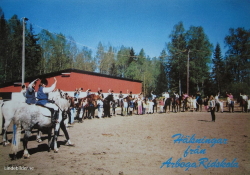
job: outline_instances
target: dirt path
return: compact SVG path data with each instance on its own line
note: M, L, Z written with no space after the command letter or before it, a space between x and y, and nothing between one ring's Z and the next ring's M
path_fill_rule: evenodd
M121 174L128 175L147 174L206 174L248 174L250 170L250 114L237 112L235 113L216 113L216 122L211 122L211 117L209 112L181 112L181 113L136 115L125 117L118 115L111 118L86 120L82 123L76 123L71 127L68 128L71 139L76 145L75 147L68 147L63 145L65 138L62 134L58 139L60 147L59 153L47 152L47 142L46 135L43 135L43 142L38 144L35 140L35 132L32 136L28 145L31 156L28 160L21 158L12 162L9 156L10 150L10 146L4 147L1 144L1 153L0 174L84 174L88 175L95 174L112 174L116 175ZM178 137L171 138L172 136L179 133L190 137L195 134L196 139L204 138L219 142L223 144L216 144L211 148L211 144L185 143L173 143ZM211 161L210 166L218 158L216 166L231 166L231 168L213 167L209 168L202 165L198 167L200 158L207 158L208 162ZM3 170L12 165L28 167L34 169L29 171L25 170ZM183 155L189 146L192 149L200 148L193 154ZM232 164L219 164L224 158L226 162L231 162L236 159ZM172 164L162 164L171 158ZM186 162L181 164L175 163L181 158L181 162ZM188 166L192 166L186 172L185 170ZM175 167L185 165L185 168ZM223 143L223 138L228 140ZM8 137L11 138L11 133Z

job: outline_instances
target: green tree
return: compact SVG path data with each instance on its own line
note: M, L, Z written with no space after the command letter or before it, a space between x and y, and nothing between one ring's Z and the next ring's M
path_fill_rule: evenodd
M137 80L142 80L143 78L144 67L143 65L146 59L146 55L145 54L144 49L141 49L139 54L138 56L134 56L134 58L128 66L126 73L126 77L129 78Z
M75 60L76 62L76 57L79 51L76 44L75 39L74 41L73 37L70 36L68 41L67 44L69 48L69 54L70 66L71 68L75 68L74 65Z
M126 77L126 73L129 62L129 60L131 57L130 52L130 48L124 47L126 46L121 46L121 47L117 53L116 63L115 61L117 72L117 76L122 77Z
M8 39L8 46L7 50L8 54L6 55L7 63L6 61L7 66L6 68L7 72L6 77L8 77L8 81L21 79L21 72L22 66L21 68L22 62L22 33L23 29L21 21L19 20L17 15L13 15L13 16L9 21L8 19L9 33L10 33Z
M161 53L160 57L159 58L159 74L156 79L156 88L157 86L155 93L158 94L162 94L162 93L167 91L168 90L168 86L167 75L168 75L166 71L167 71L166 67L166 63L167 55L165 50L164 49Z
M219 44L217 43L214 53L214 55L212 61L213 61L212 76L214 78L214 82L217 88L217 91L222 92L223 86L223 80L227 77L224 77L225 71L225 64L221 54L221 49Z
M249 73L250 61L249 57L250 53L250 30L245 30L244 28L240 28L234 29L230 28L229 31L229 35L225 37L225 43L227 48L228 46L228 49L226 53L226 59L231 66L232 74L234 81L239 82L244 82L248 81L249 83Z
M34 35L33 30L32 24L31 26L30 24L30 28L27 32L27 34L25 44L25 77L37 76L38 73L39 75L39 67L41 59L41 48L39 44L38 43L39 37L38 39L37 35Z
M106 52L102 55L104 55L103 59L100 60L100 66L99 64L100 72L100 73L110 75L115 74L115 56L114 47L113 49L110 45L108 52Z
M97 63L97 66L98 70L97 71L101 73L101 68L100 68L102 60L104 59L105 55L104 47L100 41L98 44L98 45L96 54L95 59Z
M225 60L226 58L226 69L228 70L227 74L229 79L233 81L228 82L228 91L230 91L235 94L239 94L239 91L243 93L250 93L250 86L249 88L250 80L250 55L250 30L247 30L243 28L239 28L235 29L231 28L229 30L229 35L225 37L225 43L228 50L227 49Z
M84 46L80 52L76 55L76 58L74 64L74 68L87 71L94 71L95 69L92 65L92 56L91 58L92 51L88 49L88 48Z
M168 84L170 90L181 93L185 89L186 91L186 79L187 73L186 75L187 61L187 55L185 54L187 47L186 37L185 39L186 34L183 23L179 21L179 23L175 25L173 30L169 37L170 37L171 41L167 44L167 48L170 55L166 61L168 71L167 71L169 75L168 76L169 81Z
M209 68L208 64L211 62L210 57L211 59L212 49L212 45L209 41L208 37L207 36L204 32L203 28L199 26L200 27L191 26L189 30L187 31L186 35L187 47L188 51L187 52L187 56L189 57L190 63L189 61L190 83L190 94L195 94L197 90L198 91L203 91L204 87L204 80L208 78L209 72Z
M9 34L8 23L5 19L4 13L0 7L0 47L1 45L0 50L0 82L6 82L7 78L7 76L8 68L7 70L8 58L7 60L8 56L9 44L8 40Z
M39 63L39 70L40 74L50 73L49 72L51 71L50 67L52 66L48 64L50 63L49 62L52 57L53 53L53 35L49 32L48 31L43 29L38 35L39 37L39 41L38 41L41 48L42 53L41 54L41 59Z

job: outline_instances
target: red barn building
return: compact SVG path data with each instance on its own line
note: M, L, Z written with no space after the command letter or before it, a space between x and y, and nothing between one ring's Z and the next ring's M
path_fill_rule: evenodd
M142 81L130 79L111 76L98 73L85 71L74 69L67 69L61 71L40 75L36 77L32 77L26 78L25 84L27 87L29 83L37 78L46 78L48 81L48 88L54 83L54 76L57 80L56 88L60 89L71 94L77 89L82 88L84 93L87 89L91 89L91 92L97 92L98 88L102 89L103 93L107 93L109 89L113 90L115 95L121 92L122 90L123 94L127 94L127 90L132 92L134 94L139 94L142 90ZM21 87L21 82L11 82L5 83L0 85L0 96L3 99L7 99L14 98L16 94L20 95ZM40 81L38 81L35 88L37 92Z

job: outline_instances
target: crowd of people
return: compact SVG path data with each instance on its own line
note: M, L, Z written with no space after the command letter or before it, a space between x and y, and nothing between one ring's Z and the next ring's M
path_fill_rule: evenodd
M219 99L220 97L220 93L218 93L214 96L206 97L202 99L200 91L193 95L189 95L185 93L181 95L174 93L171 95L167 91L163 93L158 97L157 97L152 90L150 97L144 97L143 93L135 94L128 90L127 89L127 93L120 92L119 94L115 94L110 88L107 93L103 93L99 87L96 93L94 93L88 88L84 93L83 88L76 88L73 95L71 95L73 99L73 103L70 107L69 112L69 124L73 124L75 119L78 118L81 123L83 118L95 118L95 109L98 109L97 115L98 119L103 117L103 102L104 98L108 95L113 95L113 101L110 102L111 112L113 116L117 115L117 111L121 112L118 114L122 116L127 116L148 114L170 112L170 105L172 105L172 113L173 111L173 106L172 99L180 99L178 104L182 111L188 110L195 111L202 111L202 106L204 106L204 110L211 113L212 121L215 121L215 112L223 112L224 101ZM55 89L56 83L56 78L54 84L50 87L46 87L48 83L46 80L42 80L36 97L34 88L37 80L32 81L27 88L22 87L21 93L26 97L26 103L31 104L39 104L47 107L52 109L53 113L52 117L55 121L58 116L58 110L57 106L52 103L48 101L48 93ZM226 105L230 112L234 112L234 105L235 101L233 95L230 93L226 93L227 98ZM79 100L90 95L94 94L99 97L95 100L90 101L86 99L84 100ZM248 101L248 98L246 94L240 94L243 100ZM170 104L168 109L166 105L170 99ZM248 105L246 113L250 108L249 103ZM70 96L68 93L67 95L69 98ZM120 110L116 110L119 108Z

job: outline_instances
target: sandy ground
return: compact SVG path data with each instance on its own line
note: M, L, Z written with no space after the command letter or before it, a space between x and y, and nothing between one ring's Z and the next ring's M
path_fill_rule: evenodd
M236 109L236 113L230 113L226 111L223 113L216 113L216 122L211 122L211 115L207 112L190 112L137 115L124 117L119 115L110 118L86 120L82 123L74 123L68 130L71 137L71 141L75 143L76 147L69 147L64 145L65 137L61 131L58 140L60 146L59 153L47 152L47 136L43 135L43 142L38 144L35 140L35 132L31 138L28 145L31 156L27 159L20 158L17 160L11 160L9 156L10 150L10 146L5 147L1 146L0 174L84 174L88 175L95 174L133 175L142 174L142 175L177 174L250 174L250 113L241 113ZM227 139L223 144L215 144L212 148L210 144L186 143L174 143L174 140L178 137L172 138L172 135L179 134L191 136L194 134L196 139L205 137L210 140ZM199 165L199 158L207 158L210 165L217 160L218 167L207 167L208 164ZM5 170L11 165L31 168L33 170ZM199 148L196 154L183 155L189 146L193 149ZM171 163L168 168L166 164L162 164L171 158ZM231 164L218 164L224 160ZM20 145L20 150L19 155L22 155L22 145ZM176 163L181 157L182 164ZM13 135L9 131L9 139ZM184 171L190 165L194 166ZM231 166L229 167L220 167L222 166ZM183 165L187 167L179 167Z

